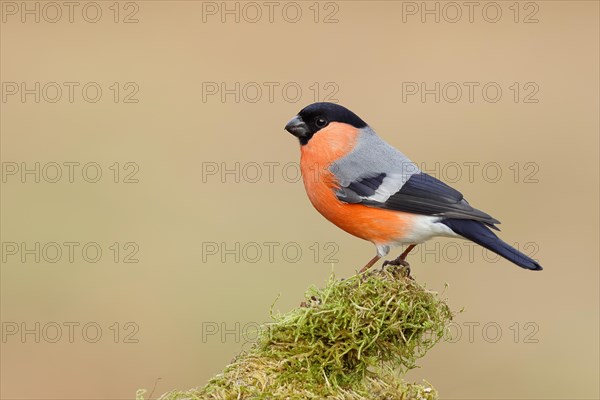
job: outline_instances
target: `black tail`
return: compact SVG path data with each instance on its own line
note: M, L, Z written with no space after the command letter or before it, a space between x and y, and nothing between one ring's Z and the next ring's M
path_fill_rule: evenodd
M482 223L478 221L462 219L446 219L439 222L446 225L456 233L494 252L517 265L528 270L543 270L542 266L534 260L509 245L496 236L493 232Z

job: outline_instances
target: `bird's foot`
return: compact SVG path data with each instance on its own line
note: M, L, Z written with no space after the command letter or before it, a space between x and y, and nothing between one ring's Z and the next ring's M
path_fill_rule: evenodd
M407 261L403 259L397 258L398 259L390 260L385 260L382 266L382 268L388 265L396 266L400 266L407 267L410 269L410 265Z
M410 279L414 279L411 275L411 271L410 264L405 260L400 258L396 258L398 259L384 261L383 265L382 266L382 271L387 265L396 266L400 266L397 270L401 275Z

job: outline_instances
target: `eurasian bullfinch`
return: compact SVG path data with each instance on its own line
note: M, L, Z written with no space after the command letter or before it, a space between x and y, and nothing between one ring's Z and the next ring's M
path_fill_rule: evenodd
M299 139L301 154L301 170L306 191L313 206L327 219L350 234L371 242L376 246L377 255L362 268L363 272L389 253L391 246L410 245L397 259L383 264L409 266L405 259L414 246L437 236L465 238L487 248L526 270L543 270L539 263L504 242L491 231L499 221L469 205L461 193L435 178L423 172L403 154L380 138L369 125L351 111L337 104L322 102L307 106L288 122L284 129Z

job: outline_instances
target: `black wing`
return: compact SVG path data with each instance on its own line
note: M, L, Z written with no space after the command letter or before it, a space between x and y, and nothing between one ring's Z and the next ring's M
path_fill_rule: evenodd
M385 174L372 177L363 178L338 191L338 198L343 201L362 204L379 208L425 215L433 215L448 218L466 219L479 221L497 230L494 224L501 223L487 214L470 206L461 193L435 178L425 173L420 172L411 176L401 187L398 191L383 200L380 195L377 200L372 199L377 192L378 186L382 184Z

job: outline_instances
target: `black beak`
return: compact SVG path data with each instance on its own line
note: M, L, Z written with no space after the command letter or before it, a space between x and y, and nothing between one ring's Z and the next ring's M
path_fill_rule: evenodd
M299 138L304 138L308 136L309 129L305 122L298 116L293 117L286 125L284 129L293 135Z

